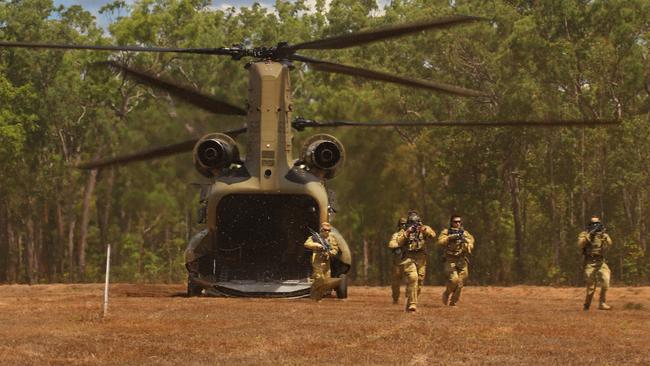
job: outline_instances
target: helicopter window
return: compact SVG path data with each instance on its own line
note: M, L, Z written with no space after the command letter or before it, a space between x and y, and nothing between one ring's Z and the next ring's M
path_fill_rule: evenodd
M233 194L223 197L217 206L216 263L216 276L221 281L243 280L274 281L305 279L310 275L310 252L306 250L303 245L309 234L309 228L317 229L320 222L318 204L312 197L304 195Z

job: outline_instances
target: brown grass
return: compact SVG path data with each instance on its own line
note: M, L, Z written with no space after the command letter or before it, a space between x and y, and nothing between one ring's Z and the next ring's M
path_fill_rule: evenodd
M467 287L459 307L444 307L439 300L442 287L425 287L417 314L405 314L401 306L391 305L389 288L352 287L349 300L325 299L317 304L311 300L261 299L187 298L176 296L185 289L183 285L112 285L109 318L101 319L102 284L76 285L0 286L0 365L159 365L360 364L422 365L435 364L491 364L495 365L552 364L650 364L650 287L611 289L610 296L614 311L582 311L583 290L578 288L520 287Z

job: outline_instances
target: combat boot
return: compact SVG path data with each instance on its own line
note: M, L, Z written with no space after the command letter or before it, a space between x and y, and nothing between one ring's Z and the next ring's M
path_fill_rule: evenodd
M601 288L600 296L599 301L599 305L598 309L601 310L610 310L613 308L612 307L606 304L606 295L607 289L605 288Z
M598 309L601 310L611 310L612 308L612 307L603 302L602 301L599 305Z
M585 299L585 301L583 305L583 310L585 311L589 310L593 296L593 294L590 295L588 294Z
M408 305L406 309L406 312L416 312L417 308L416 310L416 305L412 304L410 305Z
M397 305L399 303L399 299L397 299L393 298L392 303L393 305Z

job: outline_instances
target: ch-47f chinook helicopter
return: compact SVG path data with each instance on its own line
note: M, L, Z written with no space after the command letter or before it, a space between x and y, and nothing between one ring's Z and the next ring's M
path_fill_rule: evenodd
M289 76L293 62L308 63L313 70L343 74L466 97L481 97L482 92L451 85L403 77L316 59L296 54L301 50L341 49L428 30L449 28L456 25L484 20L478 17L458 15L415 23L353 33L291 45L283 41L272 47L246 48L242 46L214 48L153 48L133 46L105 46L0 42L0 47L10 47L145 52L168 52L228 56L236 60L248 57L249 85L248 103L244 109L203 94L197 91L111 61L104 64L141 83L164 90L176 97L213 113L245 117L246 125L237 129L209 134L200 138L126 155L79 164L80 169L95 169L192 151L195 166L199 173L212 180L209 189L203 191L205 229L191 239L186 252L186 266L188 270L188 295L197 295L203 292L227 296L293 297L306 295L310 289L310 259L303 246L304 241L321 223L330 219L331 211L324 183L335 176L345 161L345 149L335 137L318 133L305 142L297 159L292 156L292 129L301 131L307 128L333 127L440 126L555 126L612 124L616 121L564 120L530 121L506 121L386 122L364 123L341 121L321 122L303 118L292 119L293 111ZM341 245L340 254L332 260L332 276L344 278L352 264L350 249L338 231L332 230ZM235 138L247 133L246 157L241 156ZM347 282L342 280L336 289L338 297L347 297Z

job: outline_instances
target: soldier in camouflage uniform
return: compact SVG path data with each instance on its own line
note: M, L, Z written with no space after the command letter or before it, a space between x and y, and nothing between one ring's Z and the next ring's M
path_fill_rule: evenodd
M407 298L406 311L416 311L417 299L422 289L426 271L426 239L433 239L436 235L434 230L430 227L422 224L420 217L415 212L411 211L406 224L407 229L399 233L397 239L396 243L401 250L405 251L404 258L402 265L404 272L407 276ZM414 277L417 277L417 284L415 284Z
M605 260L604 255L607 249L612 245L612 241L605 229L598 216L593 215L591 219L586 231L580 233L578 239L578 244L581 249L584 256L584 270L586 281L586 296L583 309L588 311L598 283L600 281L601 287L598 310L611 310L611 306L606 304L606 294L609 287L610 277L610 270Z
M403 257L403 252L397 243L397 238L405 229L407 218L400 218L397 225L398 231L392 234L388 247L392 249L392 256L391 287L393 304L399 304L400 288L404 274L404 270L402 265Z
M312 268L312 275L313 281L310 295L312 299L319 300L328 292L337 285L340 279L332 279L331 274L330 259L339 253L339 246L335 237L329 235L332 226L327 222L322 222L319 235L313 234L304 242L304 247L313 251L311 260ZM329 245L329 251L321 244L320 239Z
M457 215L452 215L450 219L450 228L442 230L438 239L438 245L444 247L445 273L447 277L446 288L442 295L442 301L444 305L455 306L459 300L464 283L468 275L468 257L471 253L474 245L474 237L467 231L463 229L461 216Z

